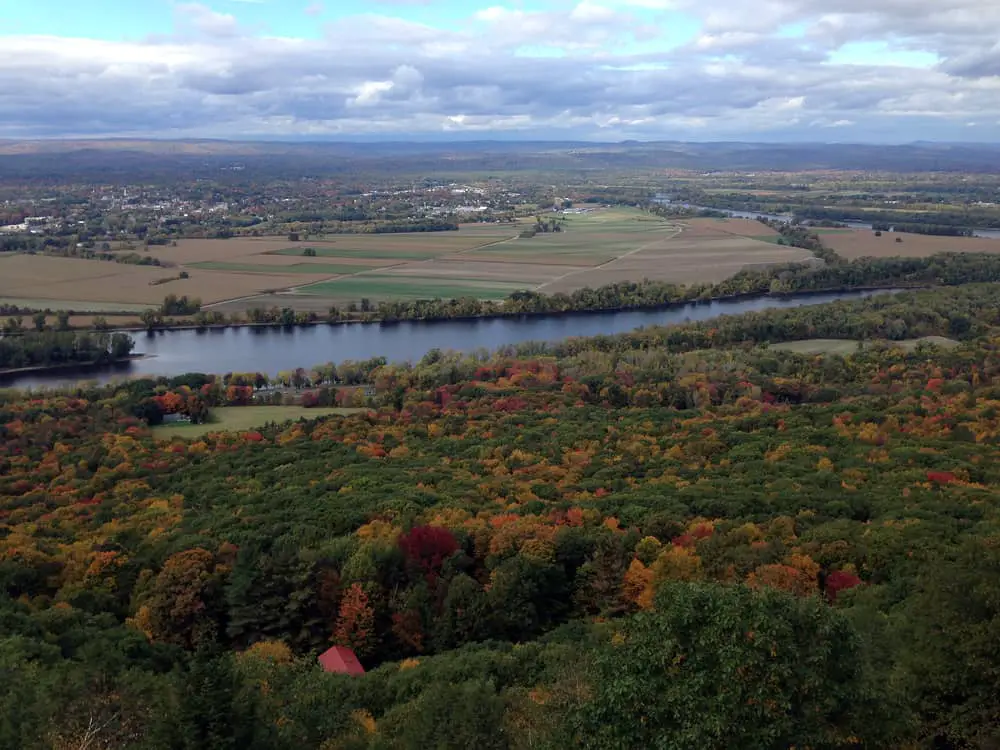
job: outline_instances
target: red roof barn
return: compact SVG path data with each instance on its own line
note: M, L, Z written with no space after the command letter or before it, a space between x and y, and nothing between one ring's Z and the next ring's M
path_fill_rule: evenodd
M365 674L365 671L352 649L342 646L334 646L319 656L318 660L324 671L334 673L346 674L354 676Z

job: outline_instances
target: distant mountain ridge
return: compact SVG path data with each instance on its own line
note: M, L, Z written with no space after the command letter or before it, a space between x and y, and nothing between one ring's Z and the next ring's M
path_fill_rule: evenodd
M402 172L546 169L565 170L664 168L703 170L879 170L901 172L934 171L990 172L1000 170L1000 144L946 143L923 142L899 145L872 144L637 141L612 142L564 141L472 141L298 142L195 139L173 140L139 139L71 139L63 140L0 140L0 174L42 177L77 176L89 172L109 176L132 172L161 174L179 171L213 171L238 161L245 169L309 174L393 167Z

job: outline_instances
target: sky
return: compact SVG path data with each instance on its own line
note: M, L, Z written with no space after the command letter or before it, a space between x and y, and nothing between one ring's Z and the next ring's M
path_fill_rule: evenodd
M0 0L0 138L115 137L344 140L361 137L391 139L698 140L862 142L1000 141L1000 0L423 0Z

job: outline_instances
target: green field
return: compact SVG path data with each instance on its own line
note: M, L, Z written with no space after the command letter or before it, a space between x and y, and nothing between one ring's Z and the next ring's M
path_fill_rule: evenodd
M511 226L483 225L472 227L464 227L456 232L444 232L381 234L335 235L324 245L304 245L268 251L268 255L302 256L304 250L309 248L315 251L315 257L328 258L366 258L382 260L425 260L449 254L467 251L501 242L515 236L519 229Z
M195 438L211 432L248 430L261 427L270 422L281 423L306 418L310 419L333 414L346 415L366 411L358 408L304 408L300 406L238 406L234 407L216 407L211 410L212 421L197 425L186 423L159 425L153 428L154 436L158 438Z
M473 297L481 299L503 299L515 291L531 288L533 284L522 282L501 282L470 279L438 279L407 276L393 276L369 274L358 276L316 283L299 289L299 293L308 295L357 299L363 297L382 299L390 298L407 300L418 299Z
M330 258L357 258L413 260L425 260L437 257L452 250L448 249L433 251L405 250L401 251L377 248L353 248L339 246L335 248L327 247L314 247L315 257ZM285 248L264 253L270 255L295 256L303 256L302 249L298 248Z
M635 209L608 209L589 214L543 215L543 219L555 218L561 222L563 232L540 233L530 238L519 238L513 241L489 245L469 252L468 257L473 260L477 255L494 254L508 256L542 256L578 259L582 266L599 263L676 234L677 228L665 220L650 216Z
M867 345L877 342L861 342L854 340L830 339L808 339L797 341L780 343L772 345L771 349L806 354L835 354L844 355L856 352L860 343ZM959 345L957 341L939 336L928 336L922 338L883 342L901 348L912 352L921 343L931 344L948 348Z
M340 264L316 263L301 263L284 266L276 266L259 264L218 261L208 261L188 264L187 267L208 270L259 273L272 275L286 273L294 273L328 275L339 275L350 274L373 269L373 266Z

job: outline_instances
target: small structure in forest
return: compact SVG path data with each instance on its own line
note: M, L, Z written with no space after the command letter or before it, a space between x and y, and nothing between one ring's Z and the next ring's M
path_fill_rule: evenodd
M333 673L346 674L353 676L362 675L366 672L352 649L341 646L334 646L323 653L317 658L324 671Z

